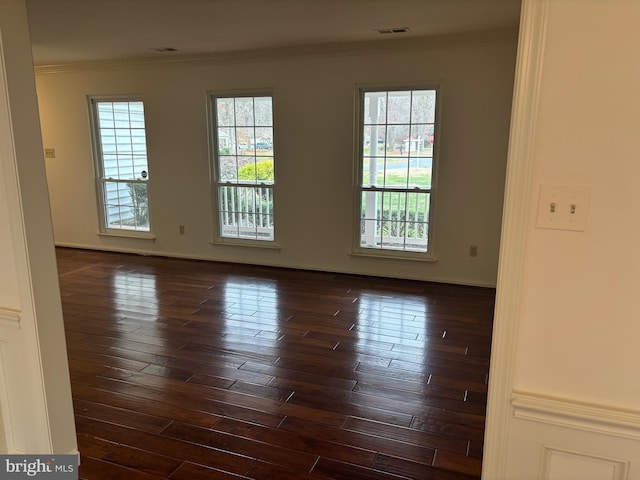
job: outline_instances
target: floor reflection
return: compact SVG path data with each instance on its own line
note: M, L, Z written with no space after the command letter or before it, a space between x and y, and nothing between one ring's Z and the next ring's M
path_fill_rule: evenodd
M224 309L226 316L222 332L225 339L229 341L236 340L241 340L243 336L258 337L276 341L278 334L280 317L279 312L279 303L277 282L270 279L246 278L229 279L224 285L223 289Z
M141 320L154 321L158 319L159 311L159 306L156 275L138 272L122 271L116 271L112 278L113 300L115 308L118 312L126 317L134 317Z
M426 344L423 340L428 321L428 306L424 298L394 295L390 296L380 294L362 293L359 299L358 324L357 328L358 332L357 343L360 352L388 350L393 353L389 354L390 361L388 366L409 370L418 375L424 373L425 367L423 361L426 355Z

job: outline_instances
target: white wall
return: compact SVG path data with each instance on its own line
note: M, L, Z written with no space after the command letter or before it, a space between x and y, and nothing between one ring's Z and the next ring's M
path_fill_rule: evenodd
M495 286L516 43L514 32L497 32L416 43L397 42L392 48L376 49L349 48L271 56L267 54L177 64L93 66L37 70L37 83L45 148L55 148L57 159L46 159L56 243L64 245L170 255L471 284ZM402 84L408 81L441 84L440 165L435 224L432 239L437 262L432 263L350 257L352 241L354 104L356 84ZM213 234L206 115L206 91L263 88L274 89L277 160L277 187L276 234L281 250L210 245ZM86 96L91 95L141 93L146 107L150 173L150 204L155 242L97 236L98 224ZM478 245L478 258L469 257L469 245ZM179 224L186 226L186 236L178 235Z
M20 454L77 453L66 350L47 190L25 5L24 0L3 0L0 4L0 154L0 405L2 429L0 441L0 452Z
M507 254L514 246L504 241L505 261L499 270L506 280L521 261L520 282L498 281L498 297L511 297L512 316L498 312L492 362L485 473L486 479L640 479L640 363L637 356L640 333L640 255L636 254L640 235L640 143L637 136L640 129L640 55L640 2L624 0L594 1L548 0L526 0L524 9L540 19L542 38L529 37L520 42L520 58L526 63L531 41L543 47L537 66L541 73L538 93L523 113L514 108L514 116L538 114L530 148L515 149L508 162L516 169L521 161L530 161L531 169L523 187L529 189L529 198L520 213L527 217L524 236L517 258ZM586 231L578 232L535 228L539 185L589 185L592 190ZM519 69L518 83L532 92L536 71ZM499 365L513 364L510 378L497 376ZM506 220L503 232L517 225L517 220ZM493 460L501 455L503 471ZM508 184L524 180L508 177Z

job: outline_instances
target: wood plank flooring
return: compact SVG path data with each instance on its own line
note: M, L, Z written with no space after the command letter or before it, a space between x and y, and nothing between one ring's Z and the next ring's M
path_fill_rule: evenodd
M494 296L494 290L441 284L58 248L57 254L79 447L82 457L81 480L320 479L370 480L395 479L472 480L480 477Z

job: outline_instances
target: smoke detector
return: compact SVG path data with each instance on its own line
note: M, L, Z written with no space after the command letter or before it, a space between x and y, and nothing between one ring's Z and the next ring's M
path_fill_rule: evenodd
M396 28L379 29L375 30L379 33L382 34L394 34L407 33L411 30L407 27L394 27Z

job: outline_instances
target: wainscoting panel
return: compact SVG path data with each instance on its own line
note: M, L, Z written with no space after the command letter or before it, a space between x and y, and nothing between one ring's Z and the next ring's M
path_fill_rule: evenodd
M512 394L512 418L509 435L508 460L504 479L533 480L640 480L640 411L613 406L594 404L573 399L559 398L533 392L514 390Z
M630 463L624 461L601 457L584 453L567 451L546 446L543 449L543 480L549 480L569 478L574 478L584 480L626 480L628 477Z

